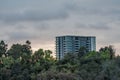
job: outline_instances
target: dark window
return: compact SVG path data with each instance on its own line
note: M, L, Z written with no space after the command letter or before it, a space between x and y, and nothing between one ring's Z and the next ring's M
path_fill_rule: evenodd
M75 40L78 40L80 38L76 37L75 36Z
M63 40L65 40L65 37L63 37Z

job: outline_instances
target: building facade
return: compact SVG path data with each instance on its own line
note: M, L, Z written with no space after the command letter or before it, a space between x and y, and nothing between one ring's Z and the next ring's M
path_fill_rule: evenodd
M81 47L85 47L88 52L91 51L95 51L96 49L96 37L92 36L57 36L56 39L56 56L58 60L62 59L66 53L78 53L78 52L80 48Z

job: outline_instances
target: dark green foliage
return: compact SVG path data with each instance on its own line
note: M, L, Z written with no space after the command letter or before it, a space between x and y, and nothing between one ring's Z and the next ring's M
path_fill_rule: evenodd
M78 55L79 58L86 54L88 52L86 48L85 47L81 47L79 50Z
M77 78L77 76L76 75L72 73L68 73L56 72L51 71L47 71L44 73L38 74L37 79L38 80L76 80Z
M115 50L112 45L108 46L107 48L107 46L103 48L100 49L99 52L105 52L109 53L110 59L113 59L115 55Z
M7 50L7 44L4 44L6 43L2 40L0 43L0 57L4 56L2 55L7 56L6 52Z
M120 80L120 58L119 56L115 57L115 52L113 47L111 46L105 47L100 49L99 52L93 51L89 52L83 47L81 47L78 54L76 53L67 53L63 59L58 61L56 60L51 56L52 52L49 50L38 49L38 50L33 53L31 49L30 42L31 41L26 41L26 43L24 44L13 44L11 48L7 51L7 45L3 42L5 41L1 41L0 46L0 80ZM6 53L8 53L7 57L6 54Z
M22 53L25 53L30 56L32 53L31 47L31 43L28 39L25 44L22 45Z
M30 44L32 44L28 41L26 41L26 43L22 45L20 44L13 44L9 50L7 52L8 55L13 57L15 59L22 57L22 59L24 59L31 56L32 52Z
M20 57L22 54L22 45L20 44L13 44L11 48L9 49L7 53L9 57L10 56L11 56L15 59L20 58Z

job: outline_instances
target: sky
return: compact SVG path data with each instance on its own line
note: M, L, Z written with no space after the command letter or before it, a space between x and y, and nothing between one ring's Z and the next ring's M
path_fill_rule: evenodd
M33 50L36 50L40 48L45 49L49 49L55 52L55 37L57 36L68 35L89 36L96 36L96 42L97 50L102 47L110 45L113 45L116 50L116 54L120 54L120 0L0 0L0 40L4 40L9 45L15 44L17 43L21 43L23 44L27 40L31 41L31 45Z

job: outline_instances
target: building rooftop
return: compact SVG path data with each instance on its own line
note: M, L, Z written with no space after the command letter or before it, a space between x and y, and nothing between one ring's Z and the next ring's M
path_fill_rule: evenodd
M72 35L64 35L62 36L55 36L58 37L97 37L95 36L84 36Z

